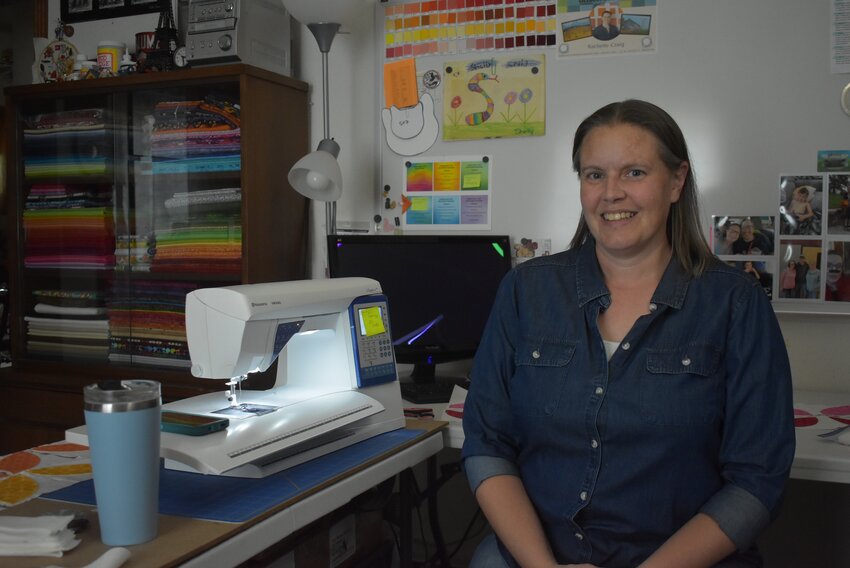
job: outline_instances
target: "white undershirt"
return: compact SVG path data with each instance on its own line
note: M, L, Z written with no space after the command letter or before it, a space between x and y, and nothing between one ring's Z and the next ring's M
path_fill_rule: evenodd
M603 340L607 358L609 361L618 348L619 348L620 342Z

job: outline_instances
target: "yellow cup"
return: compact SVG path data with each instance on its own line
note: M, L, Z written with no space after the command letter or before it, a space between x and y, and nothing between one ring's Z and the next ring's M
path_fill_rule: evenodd
M125 46L122 42L108 41L103 41L98 44L97 53L97 64L100 69L106 69L111 71L117 73L122 55L125 50Z

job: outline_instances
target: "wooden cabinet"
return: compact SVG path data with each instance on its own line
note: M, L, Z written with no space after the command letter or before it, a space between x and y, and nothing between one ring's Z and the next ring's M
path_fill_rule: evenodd
M245 65L229 65L104 79L17 87L6 89L8 254L12 367L0 370L0 383L7 405L22 405L0 413L0 453L62 438L65 428L82 423L82 388L104 378L149 378L162 382L164 402L224 388L221 382L191 378L183 317L186 292L201 287L298 279L306 277L308 202L287 183L288 169L309 150L307 85L302 82ZM264 388L272 383L271 372L250 380L251 388Z

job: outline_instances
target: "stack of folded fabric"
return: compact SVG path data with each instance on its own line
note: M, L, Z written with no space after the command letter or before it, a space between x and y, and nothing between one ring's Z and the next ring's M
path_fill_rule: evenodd
M108 173L112 165L111 154L111 135L107 125L109 121L103 109L93 108L36 115L30 118L24 132L24 175L27 180L33 180L58 177L104 175Z
M185 295L199 286L194 283L151 280L135 280L131 282L116 281L108 304L109 327L110 335L109 360L113 362L148 364L162 366L188 368L191 364L188 351L185 327Z
M65 515L49 515L34 517L8 516L0 516L0 556L40 556L61 557L63 553L76 547L80 542L68 525L75 519L73 514Z
M109 352L109 324L104 295L97 291L47 290L34 290L33 294L35 315L24 317L27 324L27 349L31 354L65 359L106 360Z
M151 272L201 273L208 274L216 273L237 275L241 273L242 243L241 220L238 211L230 214L222 213L208 214L192 213L183 221L172 224L171 228L157 230L155 252L151 264Z
M164 101L155 105L154 112L155 123L151 141L154 174L235 171L239 171L241 167L240 106L227 97L210 94L202 100L182 101Z
M114 252L115 245L113 217L111 203L111 191L108 186L90 186L58 184L36 184L31 187L25 202L23 216L23 225L25 233L24 262L26 267L82 268L104 269L112 267L115 263Z

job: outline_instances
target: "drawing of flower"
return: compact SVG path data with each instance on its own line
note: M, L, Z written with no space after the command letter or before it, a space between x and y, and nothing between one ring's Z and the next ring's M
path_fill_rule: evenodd
M510 123L512 119L510 109L511 105L515 103L517 99L517 95L516 91L510 91L505 95L504 100L507 106L507 113L500 113L506 123Z
M525 88L520 92L519 97L520 100L523 104L523 114L522 123L525 124L530 120L536 110L537 109L532 109L530 113L528 113L527 106L528 102L533 98L533 91L529 88Z
M462 99L460 95L458 95L452 98L450 105L453 110L452 124L456 127L459 121L458 109L462 103Z

